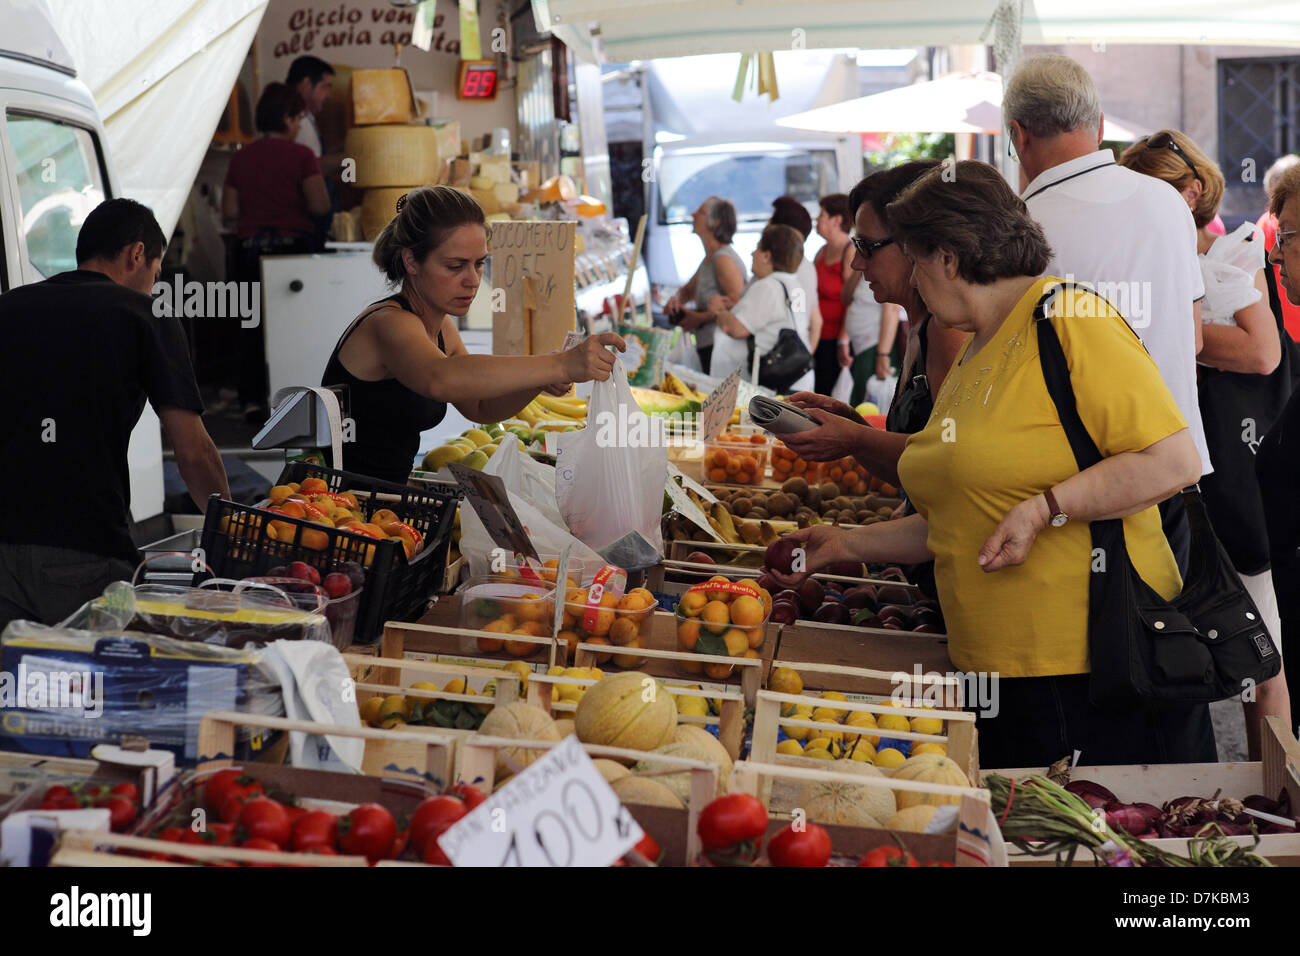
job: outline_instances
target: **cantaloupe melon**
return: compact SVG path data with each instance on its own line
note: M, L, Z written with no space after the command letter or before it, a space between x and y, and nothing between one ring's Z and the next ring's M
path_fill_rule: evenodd
M902 832L923 833L926 827L938 809L936 805L917 805L899 811L884 822L885 828Z
M733 765L732 759L718 738L698 725L688 724L678 724L669 742L693 743L712 755L711 759L724 767L728 775Z
M654 779L628 775L613 781L610 785L623 803L668 807L681 809L684 805L668 787Z
M495 707L484 719L478 731L479 735L528 740L557 741L562 739L553 719L538 708L521 701L517 701L504 706ZM498 750L496 756L496 774L501 775L512 773L527 766L543 755L545 751L505 747Z
M730 768L716 759L716 754L693 742L671 742L655 749L652 753L715 764L718 768L717 788L714 795L726 793L729 780ZM644 760L637 763L633 769L633 773L654 774L653 779L667 786L685 806L689 804L691 776L690 771L668 774L662 774L668 767L656 761Z
M557 731L560 735L560 740L568 736L572 735L576 732L574 720L568 718L555 720L555 724Z
M611 784L618 779L629 776L630 770L626 767L620 764L615 761L603 758L593 759L593 763L604 779Z
M642 672L630 671L609 676L589 687L578 704L574 718L578 737L582 742L648 751L662 745L670 739L677 725L677 713L674 697Z
M935 754L922 754L908 759L894 770L892 775L894 779L969 787L970 782L958 764L947 756ZM960 804L960 797L956 795L931 794L903 791L896 791L897 805L900 810L922 805Z
M835 781L807 781L800 787L795 805L805 811L809 820L820 823L878 827L896 812L894 794L889 788L857 785ZM842 759L833 761L830 771L880 777L884 776L880 770L864 762Z

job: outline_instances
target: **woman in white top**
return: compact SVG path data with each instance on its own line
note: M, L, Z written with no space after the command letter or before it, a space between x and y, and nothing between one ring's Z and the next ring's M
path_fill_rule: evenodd
M735 304L729 308L720 295L709 302L709 310L717 329L709 374L715 378L724 378L739 367L743 378L750 379L749 340L752 335L756 355L761 357L773 349L782 328L794 327L805 345L809 346L808 298L795 273L803 256L803 239L795 229L782 225L769 225L764 229L752 258L753 280ZM790 393L811 389L814 374L810 371L789 388Z
M897 327L902 317L902 308L895 303L877 303L870 283L855 269L845 284L842 296L846 306L845 322L840 337L840 344L849 346L854 359L851 367L853 386L848 404L855 407L865 401L867 384L873 374L883 381L893 376Z
M793 196L784 195L772 202L773 212L768 225L786 225L800 233L805 244L813 228L813 221L809 210ZM822 318L818 302L816 269L811 261L804 254L796 271L800 286L804 291L808 308L808 319L809 331L807 342L815 344L820 341ZM727 301L726 307L730 307L735 301Z
M1224 195L1225 179L1218 166L1186 134L1164 129L1127 148L1119 163L1139 172L1165 181L1178 190L1190 207L1197 227L1197 245L1206 293L1201 302L1203 346L1196 359L1206 369L1200 373L1201 408L1215 473L1201 478L1201 489L1213 524L1272 635L1279 637L1282 628L1268 560L1268 551L1267 532L1253 458L1256 445L1282 409L1261 407L1259 413L1271 419L1256 422L1257 433L1252 442L1246 421L1237 422L1250 407L1216 407L1215 395L1224 378L1235 379L1267 405L1275 391L1267 379L1278 367L1282 356L1279 324L1270 307L1265 276L1265 243L1259 228L1249 221L1229 235L1219 236L1209 231ZM1259 760L1259 720L1266 715L1290 716L1290 701L1284 671L1257 688L1255 702L1245 703L1246 731L1251 760ZM1232 414L1229 429L1214 428L1215 415Z

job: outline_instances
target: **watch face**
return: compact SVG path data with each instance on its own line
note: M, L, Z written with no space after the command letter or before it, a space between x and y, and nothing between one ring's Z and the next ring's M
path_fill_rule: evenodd
M1062 527L1067 523L1069 519L1067 515L1063 514L1059 514L1052 517L1051 522L1054 527Z

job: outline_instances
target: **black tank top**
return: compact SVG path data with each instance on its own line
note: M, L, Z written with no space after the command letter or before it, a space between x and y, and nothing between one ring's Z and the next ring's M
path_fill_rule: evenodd
M394 302L411 313L415 311L404 296L396 295L371 304L345 331L329 358L321 383L323 387L348 386L348 415L354 424L353 441L344 441L342 469L399 484L406 484L419 448L420 433L437 425L445 418L447 404L419 395L394 378L370 381L359 379L345 368L339 357L340 351L352 333L383 303ZM437 345L445 352L442 333L438 333Z

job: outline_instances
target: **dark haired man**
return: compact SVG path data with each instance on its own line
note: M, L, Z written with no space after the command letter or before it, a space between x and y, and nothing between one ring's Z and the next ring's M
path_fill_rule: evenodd
M113 582L130 577L139 558L129 533L128 443L146 399L153 405L172 443L182 477L201 510L213 492L229 495L223 464L200 418L202 407L183 332L176 318L155 316L149 295L159 276L165 238L150 209L129 199L110 199L92 210L79 232L76 253L78 268L0 295L0 322L12 360L0 383L0 403L9 419L0 433L0 499L6 503L0 518L0 629L16 618L58 623Z
M291 65L286 78L286 85L300 94L306 107L306 117L298 131L296 142L308 146L319 159L322 154L322 144L316 118L331 94L334 70L328 63L317 57L308 55L298 57Z

